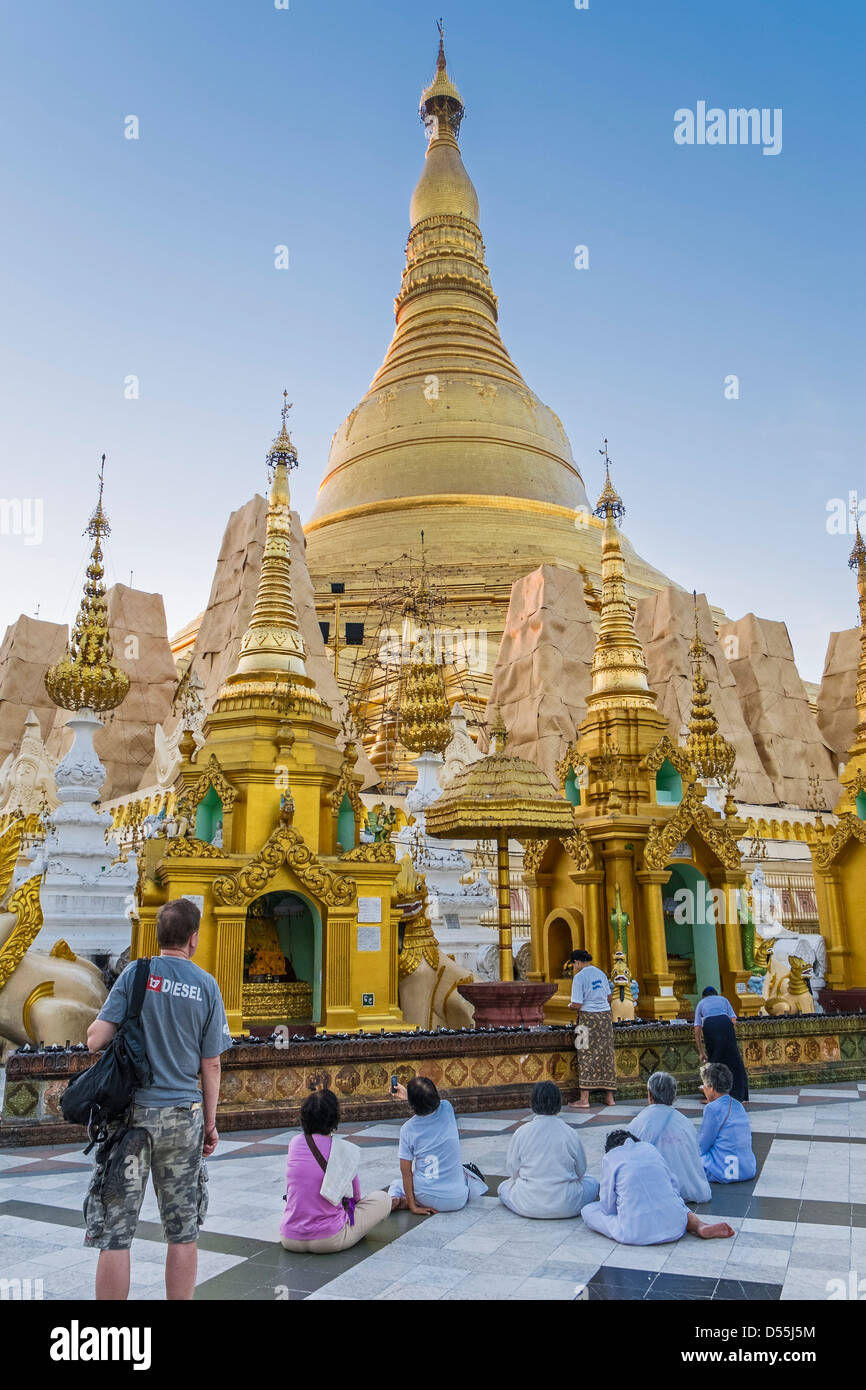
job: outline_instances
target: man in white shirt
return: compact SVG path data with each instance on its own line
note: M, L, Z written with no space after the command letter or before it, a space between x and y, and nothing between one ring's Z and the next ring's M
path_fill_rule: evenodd
M590 1108L589 1095L590 1089L602 1089L605 1093L605 1105L615 1105L614 1093L616 1081L611 1003L612 987L604 972L592 964L591 954L583 949L572 953L573 977L570 1008L577 1013L574 1045L578 1055L579 1101L570 1103L569 1108L583 1111Z

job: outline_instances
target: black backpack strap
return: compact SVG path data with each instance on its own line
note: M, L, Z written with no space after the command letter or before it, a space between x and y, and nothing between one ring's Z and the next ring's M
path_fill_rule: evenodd
M140 958L137 962L130 1003L127 1015L127 1020L139 1020L146 990L148 977L150 973L150 958Z

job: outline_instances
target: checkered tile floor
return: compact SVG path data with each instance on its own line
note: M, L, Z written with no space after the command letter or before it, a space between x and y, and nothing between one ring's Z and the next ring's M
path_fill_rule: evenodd
M459 1212L420 1218L396 1212L355 1249L329 1257L285 1253L277 1243L286 1145L297 1130L251 1132L227 1136L209 1163L211 1204L200 1242L198 1299L563 1300L824 1299L866 1275L866 1083L759 1092L749 1105L759 1172L752 1182L713 1188L713 1199L698 1214L723 1216L737 1231L734 1239L705 1242L689 1235L673 1244L650 1247L620 1246L588 1230L581 1221L531 1222L512 1215L495 1198L510 1137L527 1111L459 1116L464 1160L478 1164L492 1192ZM91 1299L96 1253L83 1248L81 1207L92 1163L75 1146L0 1150L0 1278L37 1281L45 1299ZM163 1298L163 1242L154 1194L148 1190L133 1251L132 1298ZM398 1122L348 1124L340 1131L363 1149L361 1190L383 1188L396 1175ZM607 1131L628 1123L640 1104L562 1113L581 1132L591 1172L598 1175ZM698 1098L684 1097L677 1106L697 1123L702 1109Z

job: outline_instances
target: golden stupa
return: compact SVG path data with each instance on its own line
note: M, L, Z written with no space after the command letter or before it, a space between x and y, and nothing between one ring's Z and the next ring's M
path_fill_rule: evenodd
M561 420L529 388L505 348L497 324L497 299L491 284L479 222L479 199L463 164L458 138L465 105L447 70L441 39L435 77L421 97L420 111L429 142L423 171L412 197L405 271L396 301L396 329L384 361L366 394L334 434L326 471L306 532L308 563L321 619L333 618L332 581L345 583L340 609L345 617L361 622L371 594L370 570L416 550L423 528L427 558L448 598L441 619L447 624L482 627L487 632L487 673L493 668L512 582L545 562L600 574L602 524L593 514ZM641 559L623 538L629 586L637 597L669 582ZM480 694L486 695L489 682L482 676Z

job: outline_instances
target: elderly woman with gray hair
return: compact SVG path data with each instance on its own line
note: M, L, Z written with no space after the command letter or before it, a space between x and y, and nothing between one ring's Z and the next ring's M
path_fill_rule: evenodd
M653 1145L659 1152L677 1180L681 1197L687 1202L703 1203L711 1200L711 1190L704 1168L698 1144L698 1136L695 1125L673 1107L677 1092L677 1080L667 1072L657 1071L650 1075L647 1083L648 1107L633 1118L628 1128L632 1135Z
M700 1067L701 1087L707 1102L704 1111L698 1139L704 1169L710 1182L736 1182L754 1179L757 1169L753 1147L749 1117L742 1104L732 1096L733 1078L731 1070L724 1064L710 1062Z

